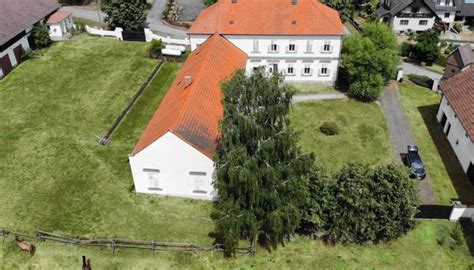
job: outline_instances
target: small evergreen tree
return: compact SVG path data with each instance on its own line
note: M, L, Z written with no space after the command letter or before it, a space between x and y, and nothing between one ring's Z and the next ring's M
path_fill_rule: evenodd
M314 161L313 155L302 154L296 142L297 137L291 127L288 115L294 90L288 86L284 85L282 75L276 74L268 78L263 70L259 70L248 78L243 71L238 71L231 80L223 85L224 99L224 115L221 125L221 139L215 160L217 179L214 184L219 193L219 200L215 203L212 216L216 223L216 231L220 236L224 245L226 256L233 256L239 239L246 239L274 248L298 228L302 215L300 207L305 204L308 197L307 186L307 179Z
M49 33L48 29L45 25L41 24L37 24L33 29L33 33L34 41L35 45L39 48L45 48L51 45L52 41L49 35Z
M143 1L135 0L104 0L101 6L101 10L107 15L104 20L111 28L120 27L127 31L134 31L141 30L146 19L146 6Z

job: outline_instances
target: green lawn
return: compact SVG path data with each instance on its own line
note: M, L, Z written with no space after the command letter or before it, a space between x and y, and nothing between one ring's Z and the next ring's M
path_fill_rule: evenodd
M335 92L336 91L334 87L330 85L320 84L315 84L295 83L291 83L291 85L295 87L297 96L298 95L311 94L318 94Z
M32 258L20 254L14 242L10 239L0 243L0 269L15 269L19 268L28 269L78 269L81 264L81 256L86 255L91 258L93 269L100 269L252 269L391 269L467 269L474 264L466 245L462 243L458 246L449 247L449 241L443 241L455 225L446 221L423 221L409 234L387 244L357 246L355 245L329 247L324 245L321 241L310 240L304 237L297 237L294 241L270 253L259 248L254 258L247 256L230 259L223 259L221 253L199 253L169 252L157 253L154 257L149 250L118 250L114 257L109 249L101 248L84 248L48 242L37 245L37 254Z
M0 195L0 228L31 232L42 230L71 236L93 238L115 237L147 240L193 242L206 246L213 242L208 236L214 225L209 218L210 202L137 195L129 191L132 183L127 158L141 132L167 90L179 68L178 64L166 63L113 136L110 147L99 146L95 141L111 124L156 62L146 58L146 44L121 42L84 36L78 40L56 44L45 52L45 57L23 63L0 83ZM0 269L78 269L82 255L90 256L94 269L247 268L328 268L459 269L466 269L472 262L466 246L462 244L452 250L446 244L440 245L437 240L444 238L451 223L426 221L419 224L415 230L398 240L380 245L326 247L320 242L301 237L271 253L259 248L255 257L242 257L232 260L224 260L221 253L162 252L153 257L149 250L118 250L114 257L107 248L85 248L49 242L37 244L37 254L31 258L20 253L11 238L0 240ZM349 100L297 104L292 116L296 129L303 130L301 144L308 150L315 150L323 162L334 168L347 161L362 160L372 163L382 160L392 160L387 131L380 108L372 104L364 104ZM340 136L325 139L319 132L319 122L331 119L337 121L343 130Z
M352 100L331 100L329 101L306 102L295 105L291 114L291 120L294 127L300 134L300 144L305 151L313 151L317 157L317 161L332 169L337 169L349 162L366 162L371 164L375 164L382 161L392 161L393 157L388 130L383 113L380 107L375 104L362 103ZM327 136L320 132L319 128L326 121L333 121L337 123L340 129L340 134L335 136Z
M439 103L441 96L425 88L417 86L411 83L403 83L400 88L401 99L418 145L429 175L433 184L436 199L439 203L449 205L454 198L460 198L467 202L474 202L474 194L473 187L467 183L465 176L453 151L446 139L436 119Z
M127 118L112 137L111 147L99 146L95 139L106 131L125 106L144 79L151 71L156 62L146 57L147 44L120 42L113 40L83 36L77 40L54 44L42 58L26 61L0 82L0 185L0 228L32 232L43 230L75 236L94 237L121 237L151 239L161 239L165 241L193 241L211 243L206 236L213 225L208 216L209 203L205 202L136 195L129 191L132 184L127 157L180 67L175 64L165 64Z

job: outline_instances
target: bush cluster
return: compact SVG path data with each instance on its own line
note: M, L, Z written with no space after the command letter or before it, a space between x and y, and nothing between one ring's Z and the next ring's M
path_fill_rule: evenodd
M409 77L409 79L414 83L420 86L425 87L431 89L434 83L432 79L426 76L422 75L411 74L407 76Z
M325 122L321 125L320 130L321 132L326 135L331 136L339 134L339 128L336 122Z

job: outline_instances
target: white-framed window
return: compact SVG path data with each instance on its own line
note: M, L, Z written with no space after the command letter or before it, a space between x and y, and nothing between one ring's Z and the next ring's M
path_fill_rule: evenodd
M269 48L269 52L273 52L274 53L278 52L278 44L277 44L273 41L272 40Z
M310 64L305 64L302 71L302 75L305 76L311 76L312 74L312 69Z
M294 76L295 75L295 71L294 66L293 64L288 64L286 72L286 75L290 76Z
M400 20L400 25L408 25L409 24L409 20L403 19L405 20Z
M319 75L322 76L329 76L329 68L327 64L322 64L322 65L319 71Z
M193 185L194 187L192 192L196 194L207 194L207 192L205 189L205 177L207 176L207 172L190 171L189 174L191 176L193 183Z
M257 40L253 40L253 51L254 53L258 53L259 51L259 41Z
M308 40L306 44L306 53L312 53L313 49L313 44L311 40Z
M419 23L419 25L427 25L428 24L428 20L420 20Z
M323 52L326 53L330 53L331 51L332 50L330 41L325 41L323 47Z
M291 53L297 52L296 51L296 44L294 42L290 42L290 44L288 46L287 51Z
M162 189L160 181L160 170L158 169L143 169L143 172L147 174L148 178L149 184L148 190L155 191L162 191Z
M450 13L448 12L447 11L444 15L444 18L449 18L450 17Z
M269 73L275 73L279 72L278 63L269 63L268 68Z

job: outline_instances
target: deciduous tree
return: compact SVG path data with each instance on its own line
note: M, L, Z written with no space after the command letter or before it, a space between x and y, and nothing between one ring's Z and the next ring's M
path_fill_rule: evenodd
M144 23L146 19L146 5L142 1L138 0L107 0L102 2L101 10L107 15L104 20L111 28L120 27L128 31L134 31L142 29Z

